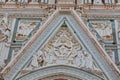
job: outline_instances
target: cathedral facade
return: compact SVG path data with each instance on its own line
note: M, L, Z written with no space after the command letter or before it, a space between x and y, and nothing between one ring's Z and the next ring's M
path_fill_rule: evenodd
M0 80L120 80L120 0L0 0Z

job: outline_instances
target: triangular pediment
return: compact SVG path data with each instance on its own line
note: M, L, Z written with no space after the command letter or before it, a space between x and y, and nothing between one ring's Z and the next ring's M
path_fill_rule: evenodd
M34 70L38 68L47 67L45 66L61 65L65 65L74 66L78 68L84 68L94 70L100 70L95 64L95 62L92 57L91 55L81 42L77 37L77 36L74 30L69 26L67 24L70 24L68 23L66 24L67 21L64 21L67 19L63 19L62 23L63 21L64 23L60 26L58 26L56 30L49 36L48 40L45 41L45 42L38 50L33 56L31 59L31 61L26 68L23 69L26 70Z
M105 80L108 78L108 80L119 80L119 77L114 72L109 64L110 63L114 66L115 70L119 72L114 64L109 58L108 56L99 44L93 37L93 36L90 32L86 27L82 20L77 14L75 11L70 11L70 13L61 14L60 12L56 10L52 15L41 27L38 31L31 39L23 48L20 53L20 54L17 55L14 60L10 62L3 71L2 70L5 80L11 80L16 79L20 71L30 68L34 70L49 66L58 65L67 65L76 67L78 70L82 68L83 66L87 71L87 69L94 70L98 69L102 71L105 76ZM106 62L106 58L107 60L109 62ZM8 68L12 67L11 68L11 69ZM16 60L17 58L17 62ZM14 61L14 65L13 63Z

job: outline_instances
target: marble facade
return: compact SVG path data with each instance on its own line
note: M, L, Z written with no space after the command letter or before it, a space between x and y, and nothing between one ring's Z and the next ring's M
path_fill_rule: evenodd
M7 80L65 80L119 80L120 76L120 69L119 71L120 65L120 15L119 0L16 0L1 0L0 3L0 79ZM43 75L42 73L43 70Z

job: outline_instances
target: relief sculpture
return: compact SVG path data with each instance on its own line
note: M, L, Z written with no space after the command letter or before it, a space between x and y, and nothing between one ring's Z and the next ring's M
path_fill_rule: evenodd
M3 17L0 23L0 69L4 68L4 67L6 64L6 60L8 55L7 52L9 48L7 47L8 43L8 38L10 37L10 33L11 29L10 31L7 21L8 20L4 17Z
M91 22L91 26L92 24L94 31L95 29L100 36L101 36L104 41L112 41L113 39L113 37L112 32L113 34L112 28L112 24L113 23L109 22L105 21L107 22ZM93 32L93 30L90 31L93 33L94 36L94 33L96 38L96 34L97 33Z
M93 61L92 57L89 52L86 51L83 47L75 38L70 32L68 28L61 28L56 34L48 43L44 45L44 47L39 50L33 57L31 64L31 67L34 68L53 65L68 65L75 66L80 68L84 68L95 69L94 61Z

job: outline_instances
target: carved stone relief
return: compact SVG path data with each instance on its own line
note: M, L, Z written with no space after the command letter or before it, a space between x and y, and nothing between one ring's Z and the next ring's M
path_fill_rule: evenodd
M21 20L19 23L17 32L16 36L16 40L22 40L22 41L28 38L28 36L32 30L35 30L36 25L37 27L38 22L33 22L35 21L30 22L32 21L27 21ZM33 31L33 33L34 33L34 32Z
M15 34L13 35L16 35L14 40L13 38L13 42L12 46L15 46L11 49L13 50L12 53L12 58L14 58L14 56L18 54L21 49L26 43L33 35L35 32L36 34L36 32L39 28L40 24L39 26L40 20L38 19L39 20L34 19L36 20L32 19L34 20L28 19L23 19L19 20L18 24L19 25L14 27L17 28L17 31L14 31Z
M84 48L72 34L69 30L69 29L65 27L61 27L58 32L56 32L54 37L51 38L49 42L42 47L33 57L31 62L28 68L25 69L34 69L40 67L55 65L68 65L75 66L79 68L86 68L90 69L97 70L97 69L94 62L92 57L89 52L84 49Z
M106 50L106 51L113 62L115 62L115 58L114 54L115 54L113 50Z
M94 31L95 29L100 36L101 36L104 41L112 41L113 40L112 29L112 23L110 22L91 22L91 26L92 24ZM96 36L98 35L94 34L92 34ZM92 33L94 33L93 31Z
M6 17L3 17L0 22L0 69L2 69L6 64L6 62L8 54L9 47L8 46L8 41L10 37L10 31L12 30L10 30L8 22Z

